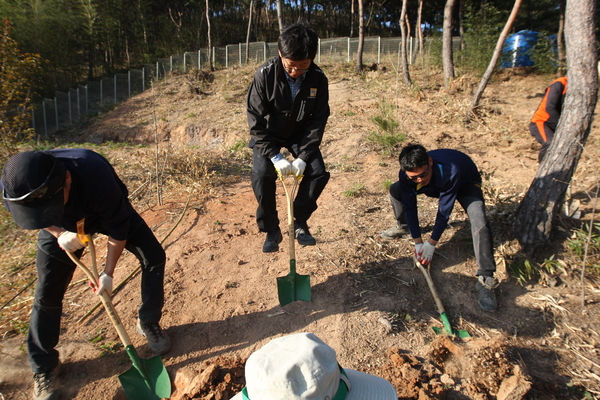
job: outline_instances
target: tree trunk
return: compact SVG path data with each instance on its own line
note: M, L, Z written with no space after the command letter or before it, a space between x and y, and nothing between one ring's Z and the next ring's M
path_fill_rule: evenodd
M423 32L421 24L422 16L423 0L419 0L418 3L418 12L416 28L418 39L419 52L421 60L421 65L423 68L424 64L424 47Z
M562 113L552 142L538 169L537 173L516 214L515 233L523 250L529 255L533 255L538 248L548 243L551 235L554 218L559 211L566 191L574 173L590 132L593 115L597 100L598 79L594 21L596 0L569 0L566 5L565 30L568 86L563 105Z
M453 61L452 36L452 17L455 1L456 0L447 0L444 10L442 50L444 81L444 85L447 89L451 81L455 77Z
M249 61L249 44L251 29L252 20L253 6L253 0L249 0L249 16L247 32L246 43L245 60L247 64Z
M475 108L479 106L479 102L493 72L498 60L500 57L505 40L518 13L522 0L516 0L510 15L499 37L491 60L475 94L466 115L466 123L470 122L472 116Z
M364 17L363 0L358 0L359 18L359 36L357 53L356 64L356 72L361 74L363 65L363 57L364 35Z
M350 32L349 37L353 37L354 29L354 20L355 10L354 8L355 0L351 0L351 7L350 26Z
M558 71L559 75L563 76L565 69L565 51L563 39L564 32L565 14L564 16L565 8L565 0L561 0L560 5L559 12L560 16L559 23L559 28L557 34L558 61Z
M205 0L206 6L206 10L207 30L208 52L209 67L210 71L214 71L213 56L212 52L211 31L210 17L209 8L209 0Z
M460 44L460 48L463 52L466 48L464 37L465 32L464 23L464 0L459 0L458 24L459 26Z
M400 18L401 36L401 54L402 62L403 80L406 85L412 85L408 67L407 54L407 32L406 25L407 23L406 18L406 14L407 0L403 0Z
M283 6L283 2L282 0L278 0L276 1L277 11L277 15L279 27L280 34L282 32L284 28L283 21L283 12L282 8Z

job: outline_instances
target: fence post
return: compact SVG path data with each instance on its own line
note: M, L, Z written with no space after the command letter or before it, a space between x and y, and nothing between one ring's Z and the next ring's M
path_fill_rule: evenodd
M170 56L170 72L173 72L173 56Z
M347 40L347 61L349 64L350 60L350 37L348 37Z
M413 44L412 37L409 36L409 65L412 65L413 49Z
M59 129L58 112L58 105L57 98L55 95L54 100L54 108L55 114L56 128L57 132Z
M243 44L239 43L239 64L241 67L242 63L242 45Z
M145 90L145 67L142 67L142 92L146 91Z
M382 37L378 36L378 52L377 63L379 64L381 63L380 58L381 60L381 38Z
M216 59L216 47L213 46L212 53L212 60L213 66L214 66Z
M44 99L42 99L43 120L44 122L44 133L45 137L48 137L47 123L46 112L46 108Z
M104 78L101 78L100 81L100 106L102 109L103 105L103 82Z
M183 71L185 74L186 70L186 53L184 50L183 57Z
M89 112L89 100L88 87L86 84L85 89L85 114L87 115Z
M228 49L228 45L226 45L225 48L225 67L228 68L228 58L229 54ZM213 64L214 62L214 49L213 51Z
M69 88L68 95L68 101L69 119L69 124L72 125L72 117L71 100L71 93Z
M198 70L202 69L201 68L201 50L198 50Z
M128 99L131 98L131 70L128 70Z
M113 84L114 88L114 104L116 107L117 101L117 77L115 73L114 78Z
M35 109L32 108L31 113L32 127L34 131L35 132L36 132L35 115Z
M320 65L321 59L321 40L319 37L318 42L318 52L317 50L318 58L318 62Z
M263 42L263 47L264 51L263 58L263 62L267 60L267 43L265 42Z
M77 104L78 116L78 120L81 120L81 114L80 97L80 88L78 84L77 89Z
M159 64L157 60L156 65L156 79L158 80L160 78L159 75Z

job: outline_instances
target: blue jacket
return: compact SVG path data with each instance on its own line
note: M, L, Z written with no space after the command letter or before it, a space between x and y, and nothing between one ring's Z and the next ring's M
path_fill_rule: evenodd
M438 241L447 226L454 204L461 188L470 183L481 185L481 176L476 166L469 156L457 150L445 149L440 149L427 152L433 161L433 175L428 185L422 187L418 184L407 178L405 171L400 170L399 179L401 194L401 201L404 207L407 226L413 238L421 237L417 206L417 194L424 194L429 197L439 198L438 209L431 239Z

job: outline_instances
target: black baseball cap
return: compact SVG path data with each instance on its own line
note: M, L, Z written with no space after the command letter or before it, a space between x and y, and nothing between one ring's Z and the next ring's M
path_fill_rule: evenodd
M40 229L59 224L64 212L64 196L63 191L66 175L66 169L63 163L56 158L50 151L26 151L15 155L8 159L3 169L2 178L3 189L2 194L5 203L17 225L25 229Z

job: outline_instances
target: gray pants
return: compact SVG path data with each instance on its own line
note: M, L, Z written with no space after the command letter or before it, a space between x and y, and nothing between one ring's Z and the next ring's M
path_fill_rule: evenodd
M485 213L485 204L482 191L479 185L472 183L462 187L456 199L467 213L471 225L471 229L474 251L478 267L476 275L493 276L496 269L494 257L493 238L489 223ZM390 188L390 198L396 220L399 225L406 224L403 205L401 201L400 188L399 182L395 182Z

